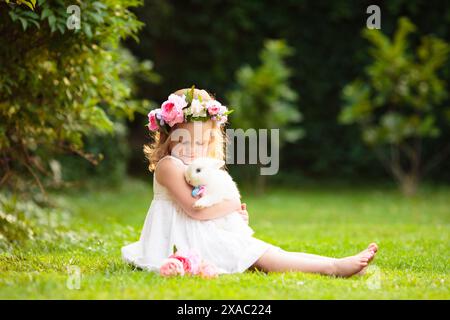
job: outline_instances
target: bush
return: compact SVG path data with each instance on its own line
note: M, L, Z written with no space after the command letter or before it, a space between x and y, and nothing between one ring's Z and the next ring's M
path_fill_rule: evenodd
M99 161L91 162L77 156L71 155L63 155L56 158L61 167L61 180L68 184L72 185L89 180L95 180L95 184L101 184L116 185L126 177L126 166L128 157L130 152L127 140L127 129L124 123L116 123L114 133L110 134L94 134L83 138L84 150L87 154L98 155Z
M59 208L47 206L42 204L41 205L35 200L24 200L12 194L0 194L0 249L8 249L15 245L23 245L28 239L48 241L57 238L61 229L66 225L69 217L68 212Z
M36 187L46 196L45 185L57 182L61 187L59 163L70 163L62 160L65 154L80 156L95 164L106 157L102 165L95 169L76 161L72 162L73 168L61 171L70 179L79 178L82 171L87 176L98 172L117 179L124 173L123 164L118 165L127 155L123 126L126 120L133 120L135 112L146 112L147 102L133 99L136 88L134 84L136 73L152 81L158 80L149 61L139 63L128 51L121 48L120 42L127 37L135 38L142 24L129 9L143 3L137 0L76 1L81 11L80 20L80 29L69 30L66 24L69 20L67 9L74 1L64 0L39 0L35 1L0 1L0 184L2 188L0 227L3 241L14 243L46 233L42 227L51 215L57 214L57 209L48 205L49 199L45 196L42 203L36 203Z
M129 7L139 5L142 1L126 1L122 0L78 2L81 10L81 30L66 30L67 9L71 2L62 0L51 1L39 0L34 11L24 6L9 6L1 1L0 6L0 88L0 145L1 183L20 188L30 185L19 181L33 179L43 191L41 177L50 175L49 163L57 155L63 153L85 155L83 148L84 136L114 132L115 123L125 119L133 119L134 112L145 110L145 104L132 99L133 85L131 77L136 66L149 71L150 64L136 64L129 53L123 51L119 46L120 40L129 36L136 37L136 33L142 25L129 10Z

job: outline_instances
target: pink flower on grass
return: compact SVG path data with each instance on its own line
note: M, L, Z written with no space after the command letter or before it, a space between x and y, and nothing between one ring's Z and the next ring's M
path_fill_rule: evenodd
M191 269L191 274L195 275L199 273L199 271L201 263L201 258L199 254L194 250L191 250L187 252L185 256L190 261Z
M163 276L167 277L179 275L183 276L185 272L184 271L183 264L180 260L173 258L169 258L165 260L164 261L160 268L160 274Z
M182 263L183 269L186 274L191 274L191 262L187 257L177 253L170 255L169 258L176 259Z
M217 277L219 273L219 269L213 264L207 261L202 259L200 255L196 250L192 249L184 250L177 251L173 254L169 256L169 258L165 260L160 268L160 273L162 276L191 275L198 275L203 278L208 279Z
M168 100L163 103L161 107L161 111L162 119L171 127L176 124L184 122L184 117L183 108L187 106L187 102L185 100L185 96L180 97L179 95L171 94L168 99Z
M217 267L213 264L209 262L205 261L203 261L200 266L199 271L200 278L201 277L207 279L213 278L217 277L219 272L218 271Z
M148 116L149 121L148 126L149 130L154 131L158 130L159 128L158 124L157 113L162 111L160 109L156 109L149 112Z
M183 268L186 274L189 274L194 275L198 274L200 265L201 263L201 258L199 254L194 250L189 250L187 251L178 251L170 256L168 257L171 258L178 259L183 264Z

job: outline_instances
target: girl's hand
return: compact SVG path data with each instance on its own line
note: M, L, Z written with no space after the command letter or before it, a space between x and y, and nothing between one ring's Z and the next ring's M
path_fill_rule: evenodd
M249 218L248 213L246 209L246 203L242 203L241 206L241 210L239 210L239 212L241 215L241 216L248 225L249 221Z

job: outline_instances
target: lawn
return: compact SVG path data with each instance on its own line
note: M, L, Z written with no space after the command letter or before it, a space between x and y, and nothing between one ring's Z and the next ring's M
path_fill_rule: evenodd
M137 240L152 197L151 184L129 179L119 188L57 194L58 200L73 208L68 223L68 231L60 241L47 242L39 241L0 255L0 298L5 299L382 299L450 299L449 259L450 187L427 187L414 199L403 198L393 187L306 186L295 189L274 189L261 198L243 191L243 200L247 202L251 225L257 237L291 251L300 251L333 256L351 255L365 248L368 243L376 241L381 249L367 275L345 279L298 273L277 273L247 272L235 275L223 275L217 279L207 280L196 278L163 278L155 274L136 270L121 261L120 246ZM79 289L69 289L70 285L68 266L76 266L82 275Z

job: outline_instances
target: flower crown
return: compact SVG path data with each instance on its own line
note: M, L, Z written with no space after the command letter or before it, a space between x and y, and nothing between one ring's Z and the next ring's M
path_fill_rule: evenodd
M187 95L180 96L175 94L171 94L166 101L162 103L161 107L150 111L148 115L149 122L147 125L150 131L156 131L161 130L168 134L170 128L179 123L195 121L206 121L210 119L221 125L227 122L227 116L235 110L229 110L218 101L214 100L203 101L200 95L198 99L194 99L194 86L193 86L187 93Z

